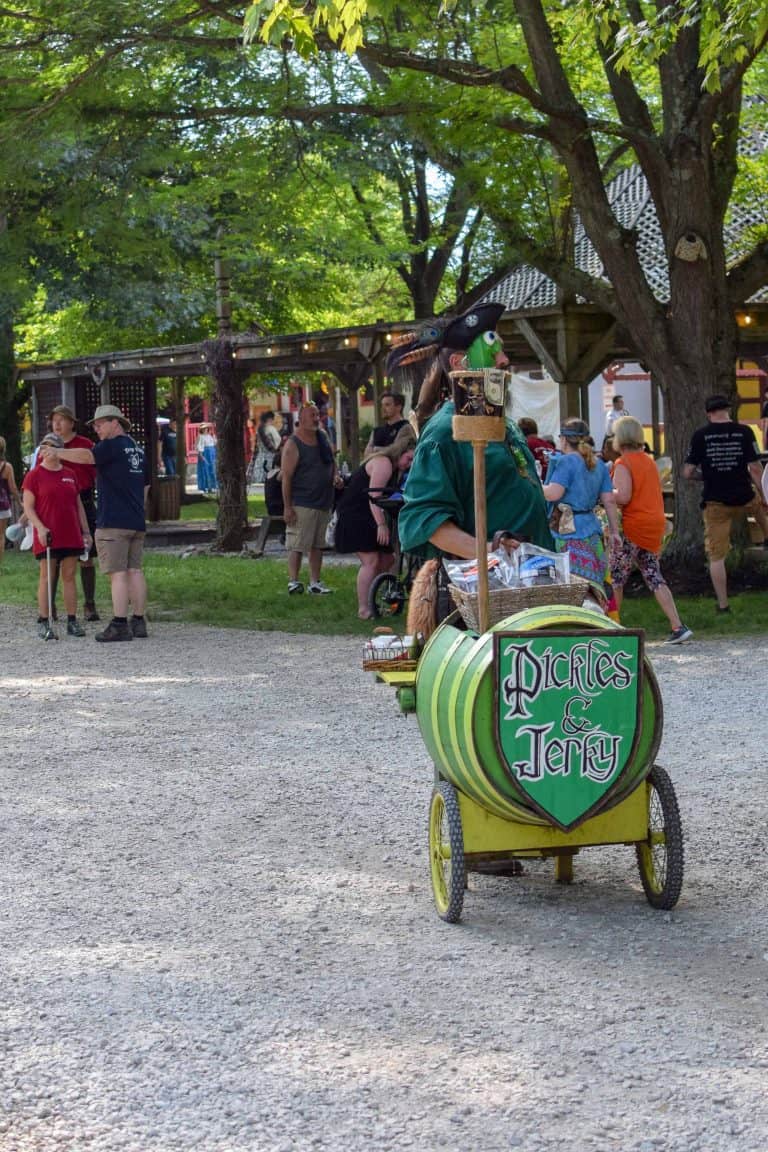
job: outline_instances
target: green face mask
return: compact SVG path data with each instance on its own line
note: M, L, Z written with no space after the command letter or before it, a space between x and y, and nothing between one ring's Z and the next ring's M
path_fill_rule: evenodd
M503 351L503 345L501 339L495 331L486 331L478 336L472 343L467 352L467 361L469 368L476 370L495 366L498 354Z

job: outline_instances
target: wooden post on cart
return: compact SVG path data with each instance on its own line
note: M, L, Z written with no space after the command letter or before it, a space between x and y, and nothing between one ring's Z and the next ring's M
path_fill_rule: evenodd
M471 442L473 449L474 518L478 567L478 615L479 633L484 634L489 628L489 594L487 556L487 517L485 451L488 442L503 442L506 435L506 425L503 417L479 415L454 415L452 422L453 437L456 441Z

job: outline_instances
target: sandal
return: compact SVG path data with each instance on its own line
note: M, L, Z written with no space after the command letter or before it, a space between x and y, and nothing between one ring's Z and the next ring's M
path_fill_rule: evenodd
M373 612L367 609L368 610L358 610L358 618L361 620L370 620L374 618Z

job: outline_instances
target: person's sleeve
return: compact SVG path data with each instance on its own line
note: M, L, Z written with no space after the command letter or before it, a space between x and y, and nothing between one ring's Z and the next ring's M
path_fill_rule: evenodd
M747 462L759 461L759 452L754 434L750 428L746 428L745 433L745 447Z
M464 528L464 516L450 444L446 453L445 446L430 442L422 442L417 448L405 488L403 507L399 515L398 524L401 546L404 551L423 552L434 532L447 521L451 521Z
M37 477L34 469L28 472L24 478L21 485L22 491L29 491L36 495L37 493Z
M114 450L110 440L104 440L93 444L91 449L95 462L98 467L102 467L112 459L114 455Z
M567 493L572 479L571 468L567 457L564 453L556 456L551 459L547 477L545 483L556 483L563 487Z
M688 452L685 459L685 463L697 466L703 462L702 441L698 433L694 433L689 444Z
M600 493L609 492L613 490L613 486L608 469L604 461L599 461L597 466L601 468L601 480Z

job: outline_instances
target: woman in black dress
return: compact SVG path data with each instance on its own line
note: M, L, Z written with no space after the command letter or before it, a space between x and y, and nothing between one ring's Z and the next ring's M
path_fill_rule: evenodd
M353 473L339 506L335 542L336 551L340 553L356 553L361 565L357 578L358 614L361 619L371 619L372 613L368 604L369 590L375 577L390 570L394 561L393 546L384 511L369 499L369 490L373 489L378 497L384 488L394 489L399 475L408 470L412 461L415 445L415 434L407 424L400 431L392 444L374 453Z

